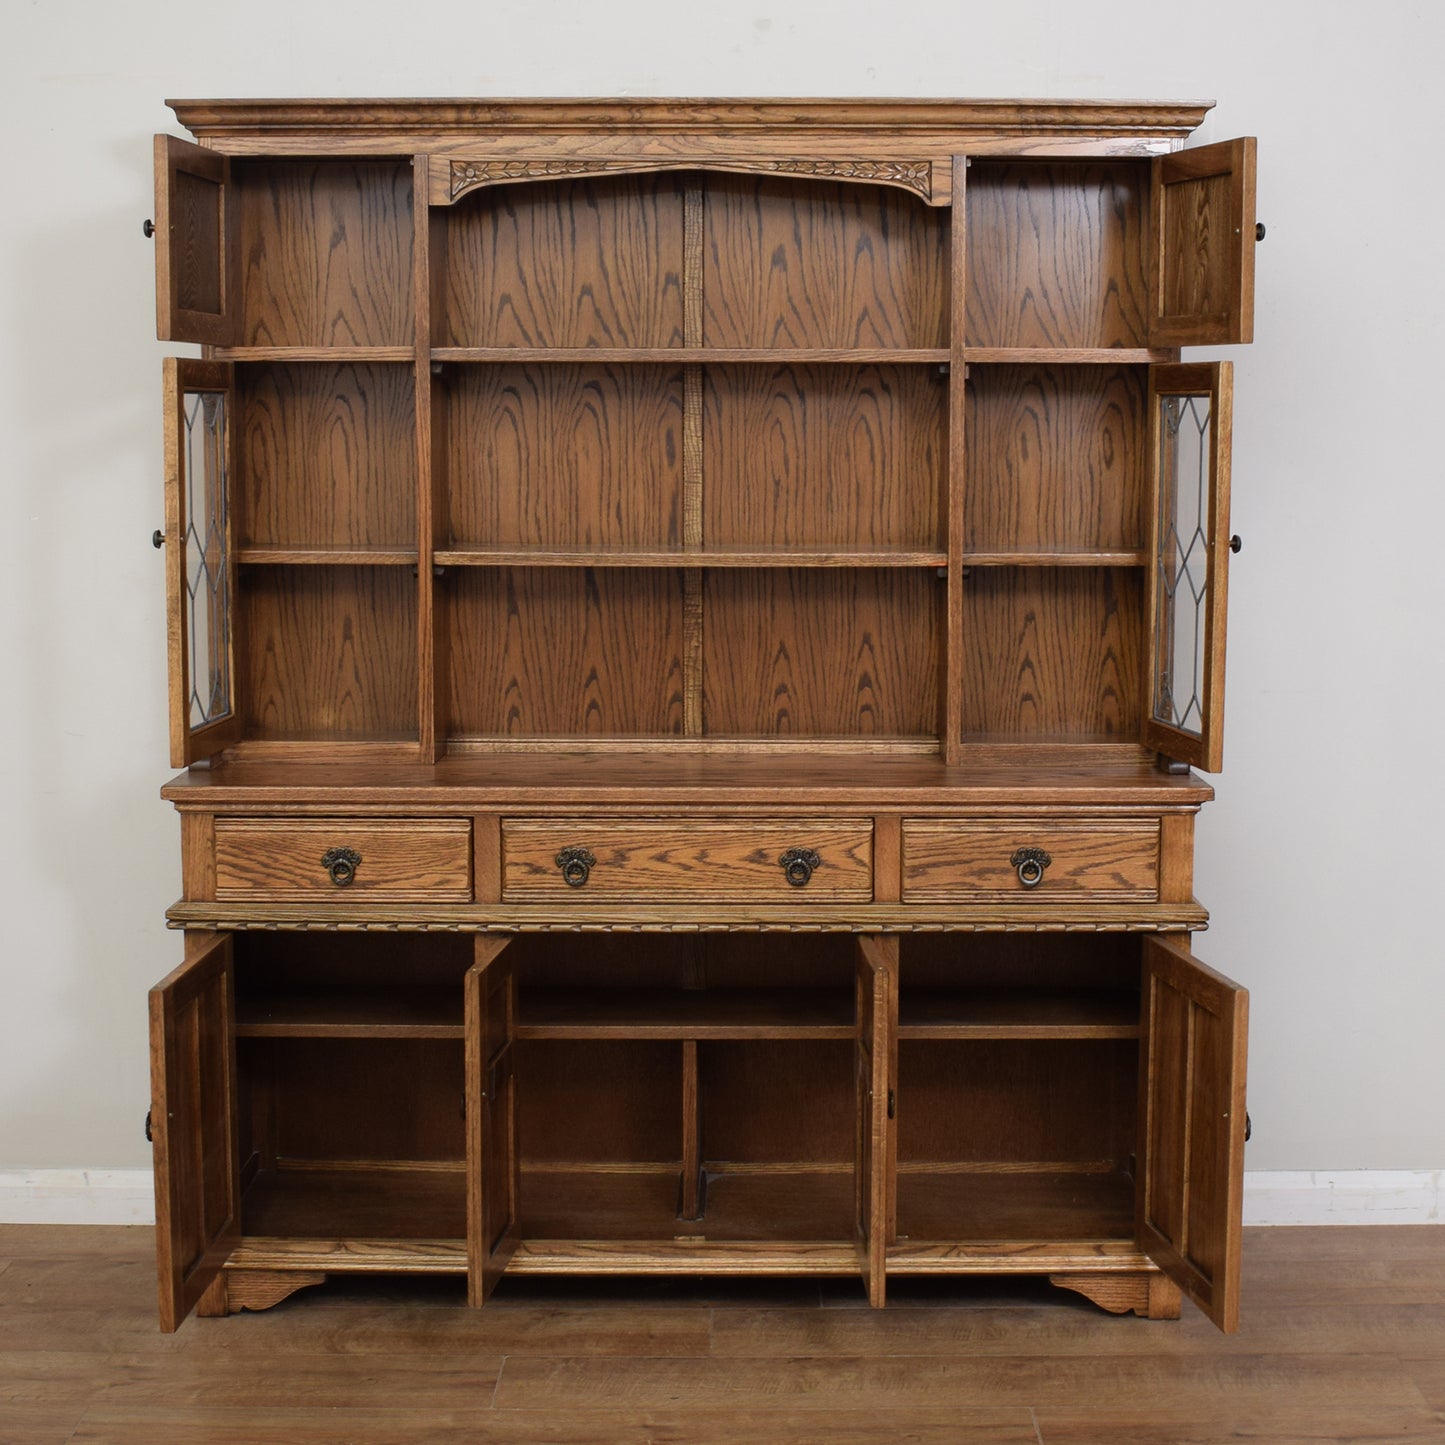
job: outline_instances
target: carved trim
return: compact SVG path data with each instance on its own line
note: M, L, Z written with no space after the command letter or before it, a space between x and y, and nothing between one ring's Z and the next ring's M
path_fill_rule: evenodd
M486 186L579 175L645 173L685 169L739 173L787 174L890 185L911 191L927 202L933 199L933 164L926 160L843 160L790 158L766 160L762 159L699 157L686 160L544 159L450 159L449 201L454 201L471 190Z
M243 1309L259 1311L272 1308L300 1289L325 1283L326 1274L318 1272L283 1272L255 1269L227 1270L225 1275L229 1313L237 1313Z
M1179 1290L1167 1278L1157 1273L1138 1272L1125 1274L1073 1273L1049 1274L1051 1285L1077 1292L1104 1310L1117 1315L1133 1311L1137 1316L1153 1319L1179 1319L1181 1311Z

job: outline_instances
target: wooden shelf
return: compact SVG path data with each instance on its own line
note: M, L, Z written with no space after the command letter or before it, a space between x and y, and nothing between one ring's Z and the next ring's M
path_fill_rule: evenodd
M945 567L948 559L945 549L751 547L684 551L669 549L626 549L515 547L473 547L447 548L433 553L436 566L468 566L686 568L910 568Z
M899 1040L949 1040L1130 1039L1140 1037L1139 996L1125 991L1058 991L981 989L905 991L900 995Z
M1169 349L1112 347L1098 348L1025 348L966 346L963 350L963 360L969 364L1032 364L1049 365L1072 364L1152 364L1177 361L1177 352Z
M852 1039L855 1034L852 997L848 992L820 989L738 989L682 990L642 989L522 990L516 1037L540 1039L689 1039L693 1040L792 1039Z
M413 989L391 988L383 990L341 990L313 993L271 993L237 997L235 1035L242 1038L463 1039L462 996L459 989L421 988Z
M301 566L417 566L419 558L415 547L362 546L244 545L235 549L236 560L239 564Z
M947 365L952 358L949 348L801 348L701 347L438 347L429 352L433 362L612 364L616 363L743 364L924 364Z
M1130 1177L1108 1166L1067 1168L1004 1166L968 1173L900 1162L898 1186L898 1243L916 1246L927 1241L979 1243L993 1241L1133 1240L1134 1234L1135 1184Z
M322 1166L284 1167L259 1171L242 1198L242 1227L244 1235L317 1241L376 1240L465 1240L467 1177L462 1161L404 1166Z
M702 1219L679 1219L680 1169L675 1165L598 1168L531 1167L523 1160L519 1231L523 1240L652 1241L705 1247L743 1242L851 1241L854 1186L851 1163L825 1167L803 1164L708 1169Z
M1028 548L1030 549L965 551L960 559L964 567L1145 567L1150 563L1150 553L1145 549L1099 550Z
M416 355L414 346L339 346L335 347L285 346L239 346L214 348L211 358L218 361L295 363L304 362L336 363L347 362L373 362L412 363Z

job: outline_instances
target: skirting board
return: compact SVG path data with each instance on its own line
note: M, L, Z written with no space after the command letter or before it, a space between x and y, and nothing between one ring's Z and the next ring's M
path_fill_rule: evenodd
M1445 1170L1357 1170L1349 1171L1248 1171L1245 1176L1244 1219L1246 1225L1332 1225L1445 1223ZM153 1224L155 1199L149 1170L40 1170L0 1171L0 1223L89 1224Z

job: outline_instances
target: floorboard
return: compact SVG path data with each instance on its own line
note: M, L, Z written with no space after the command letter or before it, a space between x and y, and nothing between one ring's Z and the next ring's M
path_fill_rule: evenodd
M887 1311L871 1311L854 1281L506 1278L486 1310L469 1311L460 1279L348 1278L300 1292L273 1310L189 1322L169 1337L156 1329L153 1238L148 1229L0 1225L0 1439L7 1445L248 1445L267 1440L297 1445L620 1445L624 1442L724 1445L953 1445L1224 1445L1338 1445L1413 1440L1445 1445L1445 1230L1437 1226L1247 1230L1241 1331L1223 1337L1189 1305L1178 1323L1112 1316L1040 1279L1002 1278L893 1281Z

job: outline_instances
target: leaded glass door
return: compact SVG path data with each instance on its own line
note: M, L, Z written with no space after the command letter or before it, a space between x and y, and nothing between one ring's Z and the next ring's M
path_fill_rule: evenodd
M1153 475L1153 550L1149 593L1151 698L1144 734L1145 743L1161 753L1212 772L1221 767L1228 565L1232 365L1223 363L1153 367L1150 390L1150 438Z
M235 695L233 645L235 566L231 529L233 370L229 364L167 358L164 371L165 411L166 519L171 765L186 766L238 741L240 728Z

